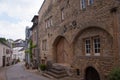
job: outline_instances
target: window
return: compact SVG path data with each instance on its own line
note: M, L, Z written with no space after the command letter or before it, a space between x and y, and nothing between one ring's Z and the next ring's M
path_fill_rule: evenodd
M85 9L86 8L85 1L86 0L82 0L80 1L81 7L81 9Z
M92 3L95 1L91 0L88 0L88 5L94 4Z
M42 43L42 50L45 51L47 50L47 40L43 40Z
M85 42L85 51L86 55L90 55L90 51L91 47L90 43L90 39L86 39Z
M61 20L64 20L64 8L62 8L61 11Z
M3 54L5 54L5 48L3 48Z
M94 38L93 42L94 46L94 51L95 55L99 55L100 53L100 39L101 38L98 37Z
M47 48L47 40L44 40L44 45L45 45L44 49L46 52Z
M53 25L52 21L52 17L48 18L45 22L46 28L48 28L52 26Z
M42 50L44 50L44 39L42 42Z
M99 56L100 54L101 47L100 44L100 37L89 37L91 38L84 39L84 44L85 50L84 48L85 52L84 50L86 56L90 56L92 52L95 56Z

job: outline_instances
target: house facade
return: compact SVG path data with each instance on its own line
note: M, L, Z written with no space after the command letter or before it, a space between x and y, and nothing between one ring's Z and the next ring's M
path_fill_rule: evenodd
M34 68L38 68L39 63L40 59L39 51L38 38L39 38L38 35L39 34L38 31L38 15L35 15L31 21L33 24L31 28L30 29L32 33L31 35L31 39L30 39L32 42L32 48L33 46L32 51L32 55Z
M14 41L13 44L13 50L12 59L15 60L20 59L18 60L23 61L25 58L25 53L24 49L25 45L25 41L21 39L18 39Z
M75 74L78 72L73 71L73 76L78 76L83 79L88 80L106 80L109 73L114 67L120 66L120 14L120 1L118 0L45 0L42 6L39 11L39 18L38 22L39 30L39 46L41 47L40 52L41 57L40 59L45 62L50 61L54 62L52 63L57 63L65 65L69 65L70 68L76 70L81 74L79 75Z
M1 50L0 55L0 67L2 67L10 65L12 61L12 49L8 44L1 42L0 43L0 52Z
M32 33L29 27L27 25L25 32L25 60L26 64L30 64L30 56L29 52L26 52L26 50L29 50L29 43L31 36Z
M13 47L13 52L12 59L15 60L19 59L20 61L24 61L25 57L25 52L23 47L15 47L14 49Z

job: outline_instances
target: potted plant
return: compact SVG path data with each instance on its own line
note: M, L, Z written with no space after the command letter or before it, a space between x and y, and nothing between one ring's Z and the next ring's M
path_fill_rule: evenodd
M40 64L40 69L43 71L47 70L46 69L46 65L44 64Z

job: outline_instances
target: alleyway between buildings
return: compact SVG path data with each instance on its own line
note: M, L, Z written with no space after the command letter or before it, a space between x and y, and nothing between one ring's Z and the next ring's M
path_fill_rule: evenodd
M20 64L17 64L13 66L7 67L9 68L4 68L0 69L0 80L49 80L49 79L34 73L35 72L31 72L27 70L26 71L22 63L18 63Z

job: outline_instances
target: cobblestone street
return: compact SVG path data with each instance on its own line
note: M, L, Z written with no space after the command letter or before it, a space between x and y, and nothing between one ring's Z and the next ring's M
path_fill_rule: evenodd
M0 68L0 80L79 80L76 78L67 77L59 79L51 78L53 79L47 78L41 75L41 73L36 70L29 70L31 69L27 70L26 70L23 63L21 63L7 67L3 68Z
M32 72L30 72L24 69L23 64L19 63L20 64L17 64L13 66L6 68L1 68L0 71L0 80L49 80L49 79L42 76L36 74Z
M0 80L6 80L6 76L5 71L6 68L0 68Z

